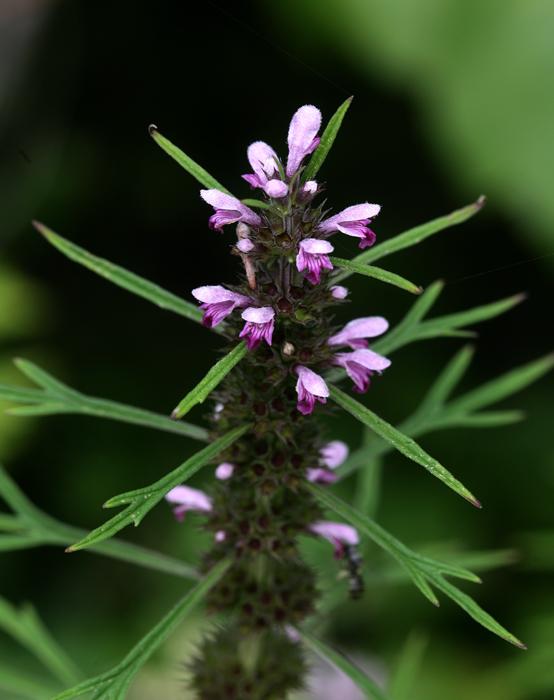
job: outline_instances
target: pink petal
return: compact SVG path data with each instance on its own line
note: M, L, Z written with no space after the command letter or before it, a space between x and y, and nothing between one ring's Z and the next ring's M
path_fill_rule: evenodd
M330 242L325 240L312 238L308 238L300 241L300 246L306 253L313 254L327 254L332 252L334 248Z
M246 321L259 324L266 323L270 321L274 318L275 314L274 310L270 307L248 307L240 316Z
M330 288L332 297L339 300L345 299L348 295L349 291L346 287L339 285L335 285Z
M230 478L233 474L235 469L235 465L227 462L219 464L215 471L215 475L218 480L226 480Z
M347 344L352 339L368 338L378 336L384 333L388 329L389 325L386 319L378 317L365 317L353 320L346 324L340 332L329 338L328 344L333 345L340 345Z
M289 153L286 170L287 176L291 177L298 169L303 158L313 149L313 145L321 124L321 112L314 105L305 105L298 109L293 116L289 127L288 138Z
M250 164L260 181L260 186L263 186L271 175L278 171L276 162L278 158L273 148L263 141L258 141L253 143L248 147L247 156Z
M334 544L337 542L348 545L357 545L359 542L359 535L355 528L347 524L327 521L319 521L310 525L309 528L312 532L330 541Z
M243 295L228 290L220 285L209 285L197 288L192 290L192 295L198 300L204 303L219 303L227 301L232 301L239 305L245 305L249 303L250 299Z
M231 195L227 194L216 189L207 189L200 191L201 198L216 209L233 210L241 211L241 209L244 205L236 198Z
M300 365L295 370L302 384L307 391L315 396L325 398L329 397L329 390L325 382L322 377L308 368Z
M254 245L251 240L244 238L246 239L242 239L237 243L237 247L241 252L245 253L248 253L253 250L255 246Z
M341 465L346 459L349 453L349 447L342 441L336 440L328 443L320 450L321 462L323 464L331 469L334 469Z
M281 198L287 196L288 188L287 184L277 179L273 179L268 181L264 187L264 191L265 191L267 195L273 198Z
M210 498L204 492L187 486L181 485L172 489L166 494L165 498L168 502L184 506L188 510L195 510L208 512L212 510L212 503Z
M303 192L306 194L313 194L317 191L318 185L316 181L312 180L308 181L307 180L303 187Z
M368 349L359 349L349 353L343 353L342 355L370 370L377 371L381 371L387 368L391 365L391 361L387 358L375 352Z

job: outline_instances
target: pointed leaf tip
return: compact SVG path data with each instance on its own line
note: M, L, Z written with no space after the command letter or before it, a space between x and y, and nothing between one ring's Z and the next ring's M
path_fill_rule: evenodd
M159 132L158 131L158 128L156 124L152 123L148 125L148 131L149 135L153 137L155 133Z
M41 222L37 220L32 220L31 223L34 228L42 235L46 236L48 232L48 228Z
M484 195L480 195L477 199L475 203L475 204L480 210L484 207L487 202L487 197Z

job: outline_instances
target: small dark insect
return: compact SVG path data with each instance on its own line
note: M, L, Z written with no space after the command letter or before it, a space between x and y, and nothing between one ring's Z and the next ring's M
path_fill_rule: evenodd
M343 557L345 564L345 573L348 577L349 581L349 591L351 599L356 600L360 599L363 595L365 588L362 570L363 559L358 549L355 545L344 545L343 553Z

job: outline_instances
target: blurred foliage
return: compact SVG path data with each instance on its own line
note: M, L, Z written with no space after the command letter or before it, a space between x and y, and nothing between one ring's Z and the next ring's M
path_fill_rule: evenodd
M425 133L429 147L438 151L445 174L471 192L487 187L487 195L501 203L507 214L518 222L521 235L532 240L538 253L552 256L548 262L554 264L554 199L551 195L554 157L554 93L552 89L554 16L554 6L550 0L417 0L287 0L271 5L302 38L313 45L336 43L354 63L356 70L366 70L373 79L412 97L418 105L420 127Z

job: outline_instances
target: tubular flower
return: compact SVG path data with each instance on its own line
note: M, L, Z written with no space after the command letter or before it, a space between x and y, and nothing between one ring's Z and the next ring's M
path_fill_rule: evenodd
M320 284L322 270L332 270L333 266L328 256L334 249L332 245L327 241L313 238L308 238L300 241L299 250L296 259L296 266L299 271L307 270L306 277L313 285Z
M343 463L349 454L349 447L343 442L338 440L327 443L320 451L320 466L315 468L308 469L306 475L308 481L316 483L325 484L333 483L337 480L337 476L333 471Z
M204 312L202 323L209 328L215 327L237 308L246 306L252 301L244 295L233 292L220 285L209 285L193 289L192 294L198 301L202 302L200 307Z
M337 231L353 237L360 238L359 248L363 249L372 246L376 239L375 233L366 225L380 212L380 205L372 204L366 202L348 207L339 213L323 220L319 225L319 230L323 233L331 234Z
M298 379L297 378L296 391L298 396L297 405L297 409L304 415L312 414L316 401L325 404L329 394L329 390L325 382L321 376L306 367L299 365L295 369Z
M355 319L346 324L342 330L328 339L328 344L332 346L338 346L347 345L353 349L368 348L368 343L366 338L376 337L386 332L389 326L388 322L383 317L375 316Z
M293 116L289 126L288 139L289 152L286 169L286 175L291 178L297 171L303 160L308 154L312 153L319 144L320 140L317 135L321 125L321 112L314 105L306 105L299 108Z
M164 498L170 503L175 505L173 511L176 518L179 522L183 521L188 511L205 512L212 512L212 501L209 496L202 491L183 485L171 489Z
M265 341L271 347L274 324L275 311L270 307L248 307L241 315L242 319L246 321L245 325L239 335L240 338L246 337L248 349L252 350L258 347L262 341Z
M336 558L342 558L345 546L356 546L359 542L359 536L357 530L349 525L342 523L327 521L318 521L311 524L308 529L314 534L324 538L333 544Z
M278 166L279 160L277 154L269 145L262 141L258 141L253 143L248 147L247 154L249 162L254 172L250 174L246 174L242 176L253 188L262 188L270 197L279 198L286 196L288 189L287 184L274 176L279 174L279 170Z
M216 189L207 189L200 192L202 198L215 209L215 213L210 217L209 222L210 227L215 230L221 231L225 225L235 223L241 221L251 226L261 226L261 219L255 212L236 198Z
M354 383L354 390L360 393L365 393L369 387L370 381L370 376L375 372L380 372L390 366L391 362L389 359L374 352L368 349L357 349L352 352L342 353L337 353L334 357L333 362L345 369L348 375Z
M215 471L215 475L218 480L226 480L230 478L233 474L235 469L235 465L227 462L223 462L217 466Z

